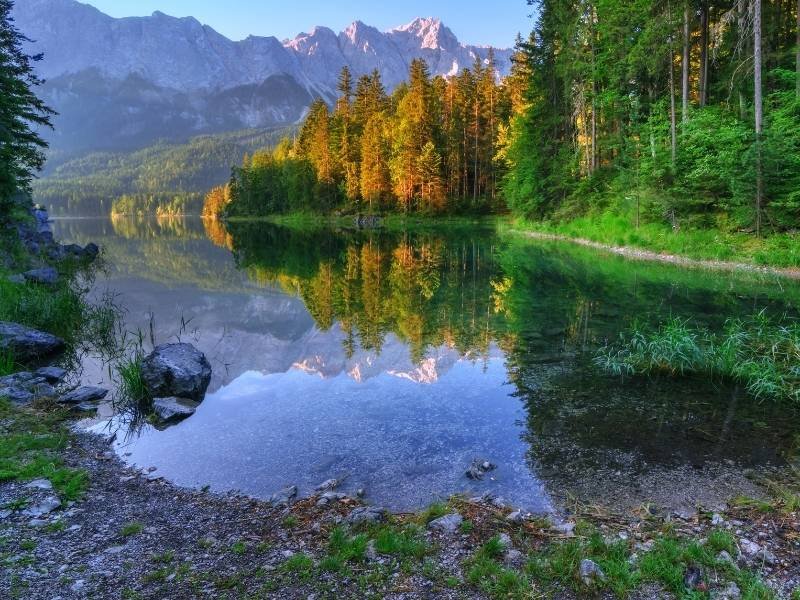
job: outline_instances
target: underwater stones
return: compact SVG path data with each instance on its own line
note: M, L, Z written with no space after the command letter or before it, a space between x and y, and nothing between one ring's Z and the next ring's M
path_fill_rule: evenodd
M482 480L486 473L497 468L497 466L489 461L484 459L474 459L465 473L469 479L478 480Z
M189 399L173 397L165 398L153 398L153 411L163 423L174 423L187 418L195 413L198 403Z
M163 344L155 348L153 352L143 359L141 367L142 376L149 393L154 397L176 397L190 399L198 402L202 401L211 379L211 366L203 353L190 344L184 343Z
M463 521L463 517L457 513L451 513L432 520L428 525L429 529L436 530L446 533L454 533L460 526Z
M47 333L15 323L7 322L0 322L0 349L11 351L17 361L26 362L51 356L63 350L65 346L64 341L54 335Z

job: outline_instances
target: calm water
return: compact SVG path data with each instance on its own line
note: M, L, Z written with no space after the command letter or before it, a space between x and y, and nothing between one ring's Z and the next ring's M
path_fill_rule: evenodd
M154 331L157 343L179 339L196 344L210 359L214 372L209 394L194 417L163 431L148 428L118 443L117 451L132 464L151 468L179 484L267 496L284 485L296 484L304 494L329 477L346 477L345 491L365 487L370 501L396 509L415 508L456 492L491 492L535 511L549 511L571 493L588 500L624 505L651 499L676 504L724 496L743 483L742 468L778 466L795 442L797 415L750 399L720 384L662 379L622 381L595 371L590 362L593 351L636 321L656 324L675 314L718 329L727 317L762 310L796 316L800 289L791 282L635 263L562 244L534 242L487 228L424 229L402 232L372 231L294 230L267 224L237 224L227 231L217 224L188 219L179 221L58 220L55 234L66 241L97 241L106 251L108 270L96 283L95 294L112 289L125 309L128 330ZM463 474L470 461L480 456L500 465L483 482L470 482ZM86 358L84 381L109 384L107 371L98 361Z

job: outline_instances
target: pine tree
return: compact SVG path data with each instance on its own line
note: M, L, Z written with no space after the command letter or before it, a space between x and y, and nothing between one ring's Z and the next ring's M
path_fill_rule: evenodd
M45 160L44 150L48 145L32 127L36 126L51 127L51 117L55 114L32 90L43 83L35 74L33 64L43 59L42 55L28 55L23 50L23 43L30 41L15 27L11 13L14 3L10 0L0 0L0 218L7 219L12 206L12 198L16 191L29 191L31 180L42 167Z

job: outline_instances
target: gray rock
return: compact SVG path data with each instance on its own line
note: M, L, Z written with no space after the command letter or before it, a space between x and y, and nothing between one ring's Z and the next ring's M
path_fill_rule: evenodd
M587 587L597 581L604 582L607 578L599 565L590 559L583 559L580 564L579 573L581 579Z
M340 480L335 478L331 478L323 482L316 487L314 491L325 491L334 489L340 485Z
M153 398L153 409L155 414L160 418L162 422L176 422L187 418L195 413L198 403L184 398L168 397L170 398Z
M738 586L735 582L730 582L727 586L721 590L715 592L710 596L715 600L739 600L741 597L741 592Z
M684 587L688 590L693 591L699 588L703 582L703 573L700 567L695 565L691 565L686 570L684 574Z
M379 555L376 548L375 540L369 540L369 541L365 550L365 556L367 560L373 562L379 560Z
M463 519L461 515L457 513L451 513L434 519L428 523L428 527L433 530L441 531L447 533L454 533L460 526L463 521Z
M6 278L10 283L19 284L23 284L27 281L26 280L24 275L20 273L21 274L14 274L10 275Z
M4 509L0 510L0 520L2 520L7 518L12 515L12 511L8 509Z
M752 541L745 538L740 539L740 545L742 553L746 556L755 556L762 548L756 543Z
M32 393L36 399L53 398L57 396L57 392L54 387L49 384L45 383L38 383L31 388Z
M569 522L565 522L553 526L553 530L554 529L559 532L568 537L574 537L575 523Z
M755 555L755 560L762 562L767 565L774 566L778 562L777 558L774 553L773 553L766 548L761 548Z
M186 398L197 401L202 401L211 378L211 367L203 353L190 344L182 343L159 345L152 353L142 360L142 376L150 394L154 397L175 397Z
M51 356L63 350L65 346L64 341L53 335L14 323L8 322L0 322L0 349L12 351L16 360L26 362Z
M57 509L61 507L61 501L56 497L48 497L36 504L24 510L23 514L27 516L38 517L49 514Z
M378 507L369 506L365 507L359 507L350 512L345 519L345 522L351 525L362 523L376 523L384 521L386 513L385 509Z
M324 506L331 503L340 501L348 498L347 494L331 491L327 491L321 495L316 504L318 506Z
M719 514L718 513L714 513L711 519L711 524L714 526L718 526L725 522L724 521L723 517Z
M90 386L83 386L61 396L58 400L59 403L66 404L73 404L77 405L87 403L96 402L105 398L108 393L108 389Z
M507 521L513 523L521 523L524 521L524 517L522 511L518 510L515 510L505 517Z
M283 507L288 506L297 495L299 489L293 485L284 488L272 494L268 500L269 503L276 507Z
M26 385L30 385L30 383L35 377L33 373L24 371L1 377L0 378L0 387L16 387Z
M5 398L9 401L15 404L26 404L32 402L34 398L34 394L25 389L17 387L5 387L0 389L0 397Z
M503 532L498 535L499 542L500 541L506 549L511 548L513 545L511 538L507 533Z
M518 550L512 548L512 549L507 550L504 556L504 562L507 566L512 567L519 567L523 563L525 558L522 552Z
M23 275L28 282L30 282L45 285L55 285L58 281L59 274L54 267L43 267L27 271Z
M59 383L67 376L67 370L53 366L47 366L37 369L35 374L46 379L50 383Z
M47 479L36 479L31 481L25 485L25 487L43 490L51 490L53 486L51 482Z
M733 564L734 562L733 558L728 552L723 550L724 551L720 551L716 558L717 562L729 563Z
M99 254L100 250L96 243L90 242L85 246L83 250L84 254L91 258L96 258Z

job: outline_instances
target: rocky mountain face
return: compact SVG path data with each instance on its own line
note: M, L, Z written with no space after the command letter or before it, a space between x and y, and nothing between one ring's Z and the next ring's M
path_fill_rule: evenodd
M409 63L415 58L425 58L433 74L452 75L488 56L489 48L463 45L448 28L436 19L417 19L407 25L385 32L357 21L340 34L321 26L290 40L253 36L234 42L191 17L177 18L158 12L148 17L113 18L88 5L72 0L20 0L13 9L17 25L32 41L29 50L46 54L38 69L47 82L42 95L60 113L51 142L56 153L141 147L159 138L175 139L201 133L253 127L270 127L298 122L316 96L332 102L340 69L347 64L356 78L378 68L389 90L406 78ZM510 50L495 50L496 63L501 74L510 69Z

